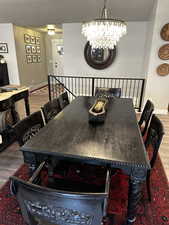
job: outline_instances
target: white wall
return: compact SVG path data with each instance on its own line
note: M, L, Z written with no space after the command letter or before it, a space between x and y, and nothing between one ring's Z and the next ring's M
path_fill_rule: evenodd
M13 25L11 24L0 24L0 43L7 43L8 45L8 53L3 53L5 54L0 53L0 54L4 56L7 62L9 78L10 82L10 84L20 84L18 68L16 54L16 50L14 36Z
M147 24L149 22L127 22L127 35L122 38L119 42L117 48L117 55L115 60L111 66L106 69L102 70L98 70L94 69L88 65L85 61L84 56L84 47L86 43L86 39L81 33L81 23L63 24L64 53L64 60L63 58L64 66L64 75L75 75L86 76L84 75L111 77L145 77L145 70L144 63L146 42Z
M151 50L150 52L149 63L147 69L147 82L145 96L145 102L148 98L149 99L153 101L155 105L155 112L159 113L166 112L167 114L167 110L169 102L169 75L164 77L157 75L156 69L160 64L164 63L168 63L169 62L165 60L161 60L158 56L158 51L161 46L169 42L167 42L161 39L160 35L160 31L164 24L165 25L169 20L168 10L169 6L169 1L167 0L158 0L157 5L154 16L153 17L153 25L152 40L151 45L149 49Z

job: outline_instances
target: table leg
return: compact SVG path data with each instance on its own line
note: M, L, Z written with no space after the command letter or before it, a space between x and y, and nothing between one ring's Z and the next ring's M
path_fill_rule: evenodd
M134 169L130 177L129 186L128 203L127 216L127 220L126 224L128 225L132 225L135 222L136 218L137 207L142 195L142 184L146 179L146 171L143 169Z
M30 115L30 111L29 100L29 96L28 96L24 98L25 103L26 115L29 116Z
M11 112L13 121L13 124L16 124L18 122L18 118L17 113L15 109L15 104L12 104L11 108Z

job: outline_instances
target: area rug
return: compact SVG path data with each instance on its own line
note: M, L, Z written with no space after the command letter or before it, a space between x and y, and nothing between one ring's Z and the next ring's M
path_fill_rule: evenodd
M159 157L158 157L155 168L153 170L151 176L152 203L149 203L147 199L147 195L145 187L143 187L143 197L138 207L137 219L134 225L169 225L169 188L168 183L161 161ZM105 225L121 225L123 222L126 214L127 204L128 179L128 176L124 175L120 170L112 176L111 183L111 188L108 212L111 216L115 212L114 220L109 220ZM10 194L9 185L9 181L0 189L0 225L26 225L22 217L21 211L15 197ZM14 175L20 178L26 180L28 179L28 167L24 164ZM119 188L115 188L116 185Z

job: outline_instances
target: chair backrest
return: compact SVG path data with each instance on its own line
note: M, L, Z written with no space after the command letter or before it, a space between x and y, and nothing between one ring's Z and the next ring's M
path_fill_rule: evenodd
M144 136L147 130L149 123L151 117L154 110L154 106L152 102L149 100L148 99L145 105L139 121L138 123L140 127L142 135L143 136Z
M102 97L100 96L104 96L106 95L108 97L116 97L120 98L121 96L121 88L106 88L96 87L95 92L95 96Z
M101 225L103 214L104 216L104 207L105 201L108 195L108 191L104 193L84 193L70 192L62 190L58 190L45 187L32 183L37 177L33 175L34 178L29 180L28 182L22 180L14 176L10 178L11 182L11 191L16 197L18 201L21 208L22 214L27 224L32 225L36 225L40 224L47 225L47 224L54 225L68 225L75 224L96 225Z
M63 92L58 98L60 106L61 109L65 108L70 102L69 103L68 93L67 92Z
M48 102L45 104L44 105L42 108L42 110L44 117L46 123L47 123L57 115L61 110L60 105L58 99L53 99L53 100Z
M154 114L152 117L150 124L145 142L146 149L148 149L149 146L152 146L153 153L151 158L150 161L151 168L153 168L154 165L156 160L158 151L164 134L164 129L163 125L157 116Z
M44 125L43 119L42 116L41 111L38 111L33 113L29 116L20 121L13 126L13 131L16 136L16 138L20 145L21 146L28 141L31 137L35 136L35 135Z

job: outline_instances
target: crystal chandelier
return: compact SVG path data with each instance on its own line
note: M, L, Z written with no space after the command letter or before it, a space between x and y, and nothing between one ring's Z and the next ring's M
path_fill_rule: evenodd
M104 0L104 6L102 10L101 18L93 20L94 21L84 23L82 26L82 33L87 39L92 47L93 48L113 49L114 47L122 36L126 34L127 30L127 27L125 22L121 20L117 19L110 18L110 16L108 16L108 11L106 7L106 4L107 0Z

